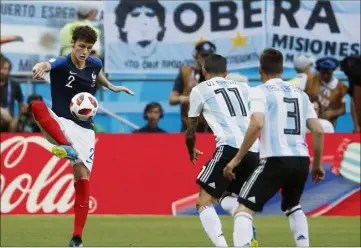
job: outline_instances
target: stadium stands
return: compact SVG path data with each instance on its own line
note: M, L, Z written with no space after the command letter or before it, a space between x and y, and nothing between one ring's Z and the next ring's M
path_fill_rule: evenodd
M167 78L157 79L153 79L149 78L142 80L133 79L129 77L123 80L115 75L109 75L112 82L117 85L123 85L133 90L136 93L134 97L124 94L115 94L107 90L97 91L97 98L102 102L102 106L108 110L118 115L139 126L145 125L143 114L144 106L149 102L154 101L158 102L163 106L165 114L163 119L160 122L160 127L168 132L175 133L179 132L180 128L180 110L179 106L170 106L168 103L168 97L173 87L173 83L170 79L176 77L171 75ZM96 122L105 128L106 132L115 133L131 133L133 129L113 118L103 113L99 112L95 119ZM352 132L353 128L352 119L350 113L350 98L347 94L346 99L346 114L337 119L336 132ZM50 100L50 90L48 84L39 83L31 85L30 92L35 92ZM251 86L256 86L260 84L259 76L256 68L251 70L241 71L239 72L249 77ZM284 78L289 78L294 77L295 73L293 69L288 69L283 73ZM25 95L28 91L26 83L22 83L21 86ZM341 73L337 77L345 78Z

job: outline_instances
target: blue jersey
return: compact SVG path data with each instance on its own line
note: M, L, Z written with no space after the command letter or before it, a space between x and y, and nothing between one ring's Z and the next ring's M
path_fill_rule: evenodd
M51 67L50 73L49 73L51 85L52 109L57 116L72 120L77 124L85 128L93 129L93 125L91 121L80 121L73 116L70 111L70 103L72 98L78 93L83 92L87 92L94 95L96 90L96 80L100 71L102 68L102 61L96 58L90 57L86 58L86 64L84 69L79 69L71 62L70 54L66 56L60 56L49 60Z

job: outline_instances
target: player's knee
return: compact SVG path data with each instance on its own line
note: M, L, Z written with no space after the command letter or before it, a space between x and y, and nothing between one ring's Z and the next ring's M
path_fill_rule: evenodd
M216 199L215 199L211 197L210 198L206 197L198 197L196 204L196 209L198 210L203 207L208 206L212 206L216 203Z
M42 101L38 100L31 103L31 110L35 117L36 118L45 111L48 111L47 108L46 104Z
M225 197L233 195L231 192L225 191L222 195L220 199L218 201L220 204L221 202Z
M81 179L88 179L90 174L90 172L83 163L78 163L74 165L73 166L74 181L77 181Z
M255 212L244 205L240 203L237 208L234 214L234 216L238 214L239 213L244 212L249 214L253 216Z

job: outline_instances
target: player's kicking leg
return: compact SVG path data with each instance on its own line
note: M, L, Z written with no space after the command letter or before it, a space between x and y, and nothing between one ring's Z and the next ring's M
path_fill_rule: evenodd
M89 208L89 178L90 172L84 164L81 162L73 165L74 180L75 194L74 211L75 215L74 224L73 236L69 243L69 247L78 247L82 246L83 240L82 242L82 237L83 229L85 225L87 219Z
M59 124L54 117L44 102L40 101L36 101L32 103L31 108L34 118L38 124L41 129L54 141L57 145L52 148L52 153L56 156L60 158L67 158L71 160L77 160L77 153L68 140L65 136Z
M75 247L82 246L82 237L83 229L85 225L89 208L89 177L93 162L95 139L94 131L83 128L71 121L63 118L59 118L42 102L38 101L31 104L32 112L37 123L45 135L49 142L57 145L53 147L52 151L55 156L62 158L68 158L71 162L73 166L75 195L74 211L75 215L73 234L68 246Z

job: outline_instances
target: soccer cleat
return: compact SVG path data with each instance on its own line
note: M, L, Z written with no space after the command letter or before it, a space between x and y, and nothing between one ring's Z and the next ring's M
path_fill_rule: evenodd
M80 236L73 236L69 243L69 247L83 247L82 242L82 238L81 240Z
M251 246L252 247L258 247L259 245L257 240L253 238L252 237Z
M253 237L251 241L251 247L258 247L259 245L257 240L255 239L257 238L256 235L256 229L253 225Z
M78 156L78 155L74 148L70 146L66 145L58 145L60 146L55 146L52 148L52 152L56 157L61 158L67 158L71 160L76 160Z

